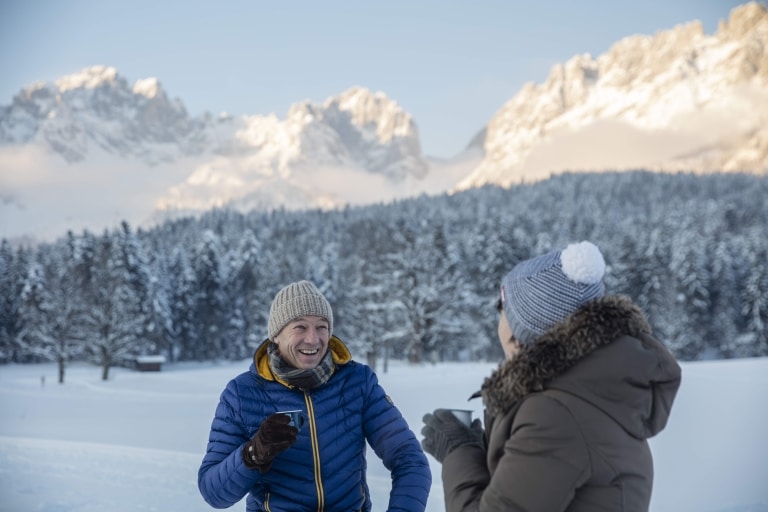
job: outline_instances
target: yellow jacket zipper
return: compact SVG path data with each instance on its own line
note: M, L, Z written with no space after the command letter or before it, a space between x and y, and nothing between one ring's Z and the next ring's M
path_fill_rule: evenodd
M318 512L324 512L324 496L320 461L320 457L316 422L313 404L310 396L305 390L304 395L307 408L308 420L309 425L313 459L314 471L314 476L318 500Z

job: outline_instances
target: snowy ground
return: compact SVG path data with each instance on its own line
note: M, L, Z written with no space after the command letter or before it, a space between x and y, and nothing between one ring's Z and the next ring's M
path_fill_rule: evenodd
M247 367L247 361L214 365L178 365L165 368L162 373L139 373L118 369L106 383L100 380L100 369L83 365L68 368L65 385L57 384L54 364L0 366L0 512L67 512L211 511L201 498L196 487L197 469L205 449L211 419L219 394L228 380ZM745 360L690 363L683 365L683 383L667 429L651 441L656 467L652 512L768 512L768 406L768 358ZM421 429L421 415L437 407L473 408L480 415L480 401L466 402L495 364L443 364L416 367L395 363L379 378L416 433ZM371 453L369 475L375 511L385 510L389 488L389 475ZM428 511L444 510L439 465L430 457L434 481ZM231 510L245 510L244 501Z

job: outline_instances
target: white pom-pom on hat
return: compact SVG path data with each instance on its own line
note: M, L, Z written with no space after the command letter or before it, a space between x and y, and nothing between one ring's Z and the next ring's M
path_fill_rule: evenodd
M568 278L577 283L592 284L598 283L603 278L605 271L605 261L599 249L593 243L586 241L581 242L568 245L561 253L561 264L563 272Z

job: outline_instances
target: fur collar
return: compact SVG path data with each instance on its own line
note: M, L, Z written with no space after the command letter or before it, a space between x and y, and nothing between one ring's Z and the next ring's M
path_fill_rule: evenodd
M642 333L650 334L651 329L642 311L627 296L609 296L588 303L538 338L532 344L523 347L513 359L504 361L484 382L481 391L486 408L495 416L503 414L512 408L521 398L530 393L543 390L551 380L565 373L581 359L601 347L609 344L625 335L636 337Z

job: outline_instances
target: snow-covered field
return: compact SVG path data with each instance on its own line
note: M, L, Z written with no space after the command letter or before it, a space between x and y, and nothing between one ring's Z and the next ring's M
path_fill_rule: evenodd
M202 511L211 510L200 497L196 483L198 466L205 449L210 423L220 392L231 377L247 368L248 360L236 363L166 366L161 373L141 373L113 368L110 381L100 381L100 369L82 364L68 368L64 385L57 384L54 364L0 366L0 512L75 512ZM651 441L657 470L651 510L658 512L768 512L768 358L683 364L683 383L667 429ZM471 408L481 415L481 402L465 402L496 365L483 363L412 366L394 362L380 380L419 437L422 414L437 407ZM369 476L375 511L386 510L390 476L371 452ZM439 465L430 457L434 481L428 511L444 510ZM245 510L243 501L231 509Z

